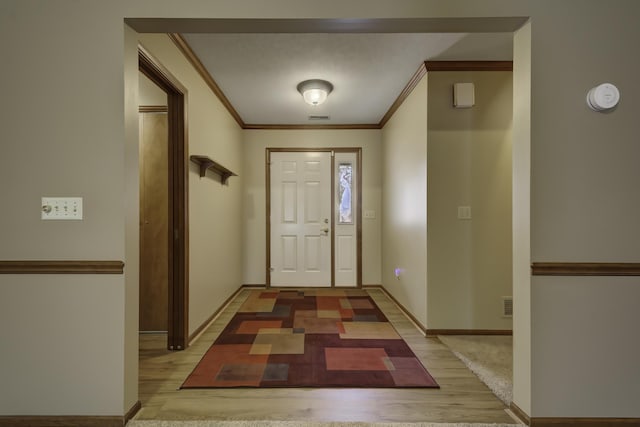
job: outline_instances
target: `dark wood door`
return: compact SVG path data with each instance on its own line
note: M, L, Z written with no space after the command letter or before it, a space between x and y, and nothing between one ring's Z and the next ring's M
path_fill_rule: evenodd
M140 113L140 241L140 310L139 325L140 331L168 331L169 245L169 241L168 138L168 122L166 113Z

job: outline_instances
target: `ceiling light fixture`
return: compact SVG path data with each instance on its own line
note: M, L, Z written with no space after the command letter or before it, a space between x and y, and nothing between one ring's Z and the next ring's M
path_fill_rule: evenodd
M317 79L312 79L301 82L297 85L297 89L302 95L306 103L316 106L323 103L326 99L328 95L333 89L333 85L328 81Z

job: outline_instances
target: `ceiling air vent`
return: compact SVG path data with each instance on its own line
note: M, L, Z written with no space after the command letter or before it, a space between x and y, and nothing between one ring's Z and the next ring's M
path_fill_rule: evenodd
M316 121L319 120L329 120L330 118L330 116L324 115L310 115L309 117L308 115L308 120Z
M513 297L511 296L504 296L502 297L503 317L507 317L509 318L513 317Z

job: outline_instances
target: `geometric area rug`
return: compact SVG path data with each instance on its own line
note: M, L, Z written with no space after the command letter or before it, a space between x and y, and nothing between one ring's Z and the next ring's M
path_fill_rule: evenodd
M390 388L403 387L440 388L436 382L365 291L341 289L277 290L253 290L180 388L293 387L345 387Z
M402 422L363 422L353 421L341 422L335 421L331 422L309 421L285 421L263 420L250 421L236 420L195 420L183 421L151 420L131 420L126 427L522 427L522 424L470 423L447 423L413 422L408 423Z

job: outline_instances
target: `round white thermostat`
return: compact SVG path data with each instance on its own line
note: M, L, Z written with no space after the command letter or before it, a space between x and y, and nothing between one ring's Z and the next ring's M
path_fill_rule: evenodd
M619 91L615 85L608 83L604 83L591 89L587 95L587 103L590 108L595 111L605 111L613 108L618 104L620 97Z

